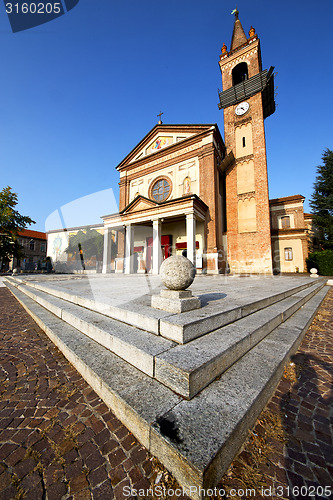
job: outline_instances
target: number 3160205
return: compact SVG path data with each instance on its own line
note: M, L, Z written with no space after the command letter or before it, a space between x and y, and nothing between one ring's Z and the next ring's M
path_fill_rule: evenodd
M37 3L21 3L23 4L15 3L6 3L6 10L7 14L46 14L59 14L61 11L61 2L53 3L45 3L39 2Z

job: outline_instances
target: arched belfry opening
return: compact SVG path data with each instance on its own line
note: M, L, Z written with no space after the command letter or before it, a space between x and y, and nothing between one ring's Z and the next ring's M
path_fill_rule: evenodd
M235 66L232 71L232 78L233 86L234 86L248 79L248 67L247 63L243 62Z

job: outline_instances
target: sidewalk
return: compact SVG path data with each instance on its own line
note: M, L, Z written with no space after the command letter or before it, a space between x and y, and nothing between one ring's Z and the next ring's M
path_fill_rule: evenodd
M0 499L73 500L98 499L102 500L132 498L125 495L130 486L133 490L148 490L151 483L175 489L175 483L171 476L159 466L126 428L119 421L59 352L5 288L0 288L1 347L0 364L1 395L0 400ZM332 289L320 309L291 365L287 369L271 401L260 417L248 443L229 469L219 486L220 490L224 489L230 498L251 498L244 490L256 489L254 498L310 498L310 486L319 498L325 498L318 486L333 486L332 398L333 294ZM291 495L294 486L303 486L303 496ZM167 496L163 498L186 498L181 496ZM217 499L222 497L218 494L211 497Z

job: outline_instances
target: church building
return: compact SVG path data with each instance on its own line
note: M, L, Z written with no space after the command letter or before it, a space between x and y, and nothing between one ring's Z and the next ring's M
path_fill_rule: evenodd
M219 94L219 108L224 112L224 141L217 124L175 125L162 124L161 120L121 162L117 167L120 177L119 213L104 216L104 251L103 272L111 271L130 273L137 272L158 274L162 260L173 254L185 254L196 266L198 272L219 273L223 272L242 273L273 273L273 264L264 121L269 116L275 111L273 68L263 70L259 39L252 25L246 37L236 9L230 51L224 43L219 62L222 78L223 91ZM111 255L111 235L117 234L118 246L117 256Z

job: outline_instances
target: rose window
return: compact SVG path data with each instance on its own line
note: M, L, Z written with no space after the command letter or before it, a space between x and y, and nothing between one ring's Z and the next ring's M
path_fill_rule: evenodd
M160 202L164 201L169 197L170 193L170 186L169 182L165 179L164 178L156 181L153 185L151 191L151 196L155 201Z

